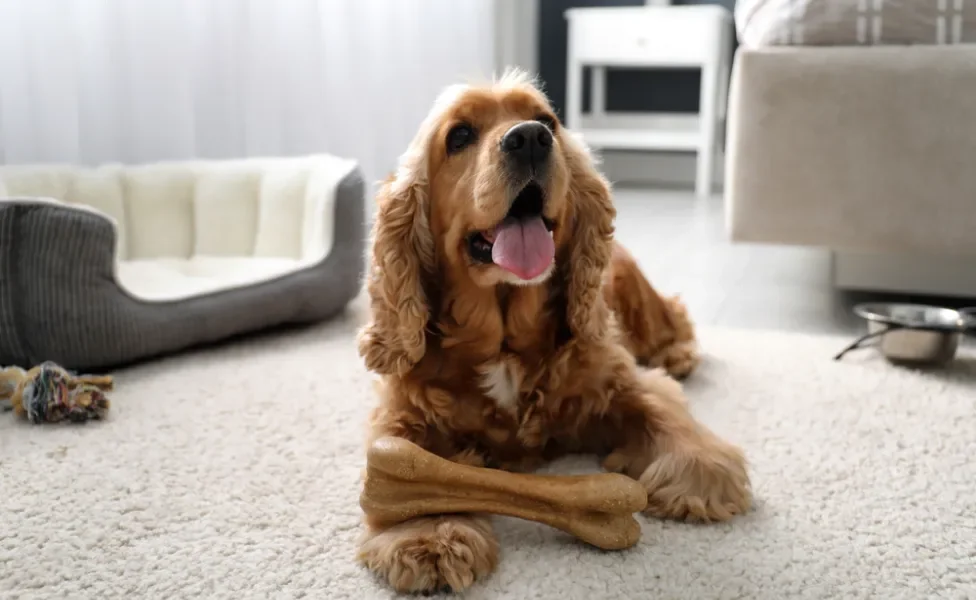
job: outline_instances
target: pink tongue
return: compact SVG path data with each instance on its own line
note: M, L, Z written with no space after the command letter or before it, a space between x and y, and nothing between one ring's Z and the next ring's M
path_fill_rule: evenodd
M541 217L534 217L525 220L507 219L496 228L492 250L492 258L494 263L525 280L531 280L545 272L554 259L554 242L546 228Z

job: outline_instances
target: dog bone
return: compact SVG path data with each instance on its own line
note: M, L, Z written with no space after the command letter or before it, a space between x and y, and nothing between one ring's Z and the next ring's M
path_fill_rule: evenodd
M605 550L617 550L631 547L639 540L642 529L633 515L647 507L647 492L639 483L621 474L609 473L586 475L555 476L517 473L459 464L437 456L402 438L384 437L375 441L368 449L365 479L359 503L370 522L376 526L389 527L419 516L458 513L487 513L513 517L543 523L571 534L585 542Z

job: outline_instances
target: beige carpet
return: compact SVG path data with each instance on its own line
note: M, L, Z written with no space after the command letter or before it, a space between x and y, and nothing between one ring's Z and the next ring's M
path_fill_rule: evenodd
M311 330L273 335L121 371L109 421L85 426L32 427L0 414L0 598L136 599L203 598L385 598L391 594L351 560L359 523L357 479L362 462L362 421L371 402L370 386L351 342L355 323L349 318ZM969 352L950 372L916 373L890 367L869 352L855 353L839 364L830 357L847 340L745 331L703 330L706 363L687 386L695 411L724 435L744 445L752 462L758 502L754 512L727 525L693 526L642 519L645 535L636 550L601 554L545 527L512 520L497 523L504 554L499 571L467 595L471 598L621 599L626 598L959 598L976 596L976 358ZM570 471L592 467L592 460L563 462Z

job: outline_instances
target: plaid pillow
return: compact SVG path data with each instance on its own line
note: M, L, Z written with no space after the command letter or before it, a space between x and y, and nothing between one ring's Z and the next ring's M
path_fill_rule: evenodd
M738 0L735 9L735 18L740 42L747 47L781 46L865 46L888 45L940 45L976 43L976 0Z

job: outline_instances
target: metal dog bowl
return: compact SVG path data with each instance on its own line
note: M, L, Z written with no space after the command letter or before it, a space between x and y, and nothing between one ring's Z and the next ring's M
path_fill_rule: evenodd
M976 308L953 309L919 304L893 303L865 303L854 306L854 313L867 320L868 332L837 355L837 359L871 339L877 339L877 347L888 360L899 363L928 364L937 364L949 362L955 357L962 335L976 332Z

